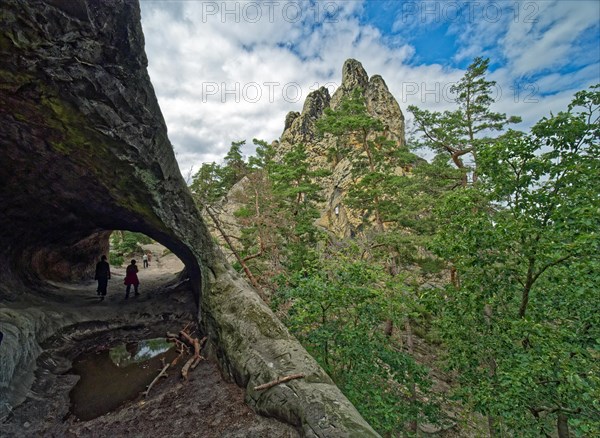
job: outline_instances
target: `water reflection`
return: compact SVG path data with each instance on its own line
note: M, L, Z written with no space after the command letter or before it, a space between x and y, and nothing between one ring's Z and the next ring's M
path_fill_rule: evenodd
M110 350L110 359L119 367L124 367L136 362L142 362L167 351L174 345L161 338L158 339L153 339L136 342L132 342L115 347Z
M135 399L157 375L162 366L161 359L163 358L168 362L174 359L177 354L172 345L161 339L156 339L122 345L113 349L81 354L73 363L72 371L82 377L71 391L70 395L71 403L71 410L76 417L83 420L89 420L116 409L126 401Z

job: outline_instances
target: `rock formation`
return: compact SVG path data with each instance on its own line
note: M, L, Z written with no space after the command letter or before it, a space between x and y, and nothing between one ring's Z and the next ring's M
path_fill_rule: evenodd
M377 436L328 377L243 280L230 268L214 245L178 169L166 129L147 71L138 2L126 0L44 0L32 1L4 0L1 5L0 58L0 204L2 208L0 215L0 322L6 335L0 349L0 404L14 402L17 373L32 369L38 343L61 327L58 323L41 324L44 317L43 304L46 278L71 279L87 272L103 250L109 230L123 229L141 232L164 244L185 263L204 331L209 335L213 353L227 375L247 390L247 401L259 412L285 421L299 428L305 436ZM261 392L253 392L253 387L284 375L303 372L308 377ZM329 99L314 95L311 110L318 112ZM291 130L303 120L304 114L288 120ZM310 132L309 121L299 131ZM23 297L35 295L35 305ZM383 94L372 92L376 102Z
M356 89L360 89L370 115L383 123L385 137L396 142L399 147L405 147L405 134L404 117L397 101L389 91L382 77L377 74L369 78L361 63L353 59L349 59L344 64L342 72L342 82L331 97L327 89L323 87L309 94L305 102L302 113L292 112L287 115L284 130L276 147L280 156L287 152L294 144L303 143L306 147L310 162L316 167L331 170L332 175L320 181L324 188L325 203L321 207L321 217L318 221L318 225L340 237L348 237L356 232L362 221L354 212L344 207L344 197L351 182L351 164L346 158L333 165L327 161L327 151L332 145L333 138L327 136L321 137L317 135L316 122L323 114L326 108L336 109L343 98L351 95Z

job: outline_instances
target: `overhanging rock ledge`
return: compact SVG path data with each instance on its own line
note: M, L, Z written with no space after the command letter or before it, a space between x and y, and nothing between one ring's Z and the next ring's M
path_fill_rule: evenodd
M213 352L225 372L247 390L247 400L260 413L279 418L300 428L306 437L359 437L378 436L314 361L243 280L227 264L213 244L180 174L148 73L138 3L127 0L51 0L29 1L3 0L1 7L0 56L0 206L0 267L0 307L16 302L24 290L34 290L47 279L72 280L88 271L110 229L127 229L144 233L170 248L185 264L199 304L201 324L210 337ZM308 377L255 394L253 387L281 376L302 371ZM2 360L0 383L5 390L19 365ZM16 352L3 343L0 358L15 357Z

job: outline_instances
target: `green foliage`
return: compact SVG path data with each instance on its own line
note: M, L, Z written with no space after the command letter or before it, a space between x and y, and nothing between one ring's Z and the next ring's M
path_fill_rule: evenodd
M124 257L121 255L116 254L116 253L112 251L110 252L109 253L109 264L113 266L122 266L124 262Z
M310 164L304 145L296 145L283 156L277 156L271 145L255 139L256 154L245 162L240 149L245 142L233 143L223 165L204 164L195 177L191 188L201 204L216 213L224 195L240 205L234 215L242 230L235 237L236 269L244 270L259 286L273 290L271 306L366 418L382 435L399 436L419 422L434 422L441 417L428 383L427 371L411 357L413 333L431 341L445 352L444 363L457 377L456 395L465 407L487 416L493 433L506 436L555 436L558 422L568 426L575 437L592 436L600 427L600 316L596 303L600 302L600 235L600 129L598 121L600 94L597 87L578 93L567 110L541 120L528 134L504 129L519 119L490 111L494 84L485 78L489 62L477 57L453 90L456 94L456 110L439 113L412 108L418 131L426 135L416 146L429 146L438 153L430 164L386 138L381 122L370 116L360 90L341 100L336 110L327 109L316 127L333 145L328 153L334 164L348 159L352 180L343 204L364 219L356 236L338 241L315 227L324 173ZM405 344L401 346L397 335L386 336L387 327L404 327ZM445 285L448 266L456 270L452 285Z
M313 170L309 164L304 145L298 144L283 156L280 163L273 165L270 175L273 185L273 193L277 200L278 206L278 215L286 218L285 226L279 230L286 244L283 254L285 258L284 263L291 272L296 272L307 267L313 263L316 258L316 245L322 236L314 224L320 214L317 208L317 203L322 200L320 193L322 188L316 181L329 173L321 169Z
M510 132L480 150L480 168L481 184L453 192L438 211L442 226L434 247L440 256L453 262L460 274L460 287L448 287L438 323L448 349L448 365L459 373L462 386L460 397L476 410L495 418L497 430L505 429L529 436L552 433L560 416L565 417L576 436L587 436L589 430L599 430L600 368L598 341L600 337L599 289L600 209L600 159L599 130L600 93L596 88L578 93L567 111L543 119L532 128L531 134Z
M225 187L230 188L244 177L248 172L248 165L244 160L241 151L241 147L245 144L245 140L237 142L232 142L229 150L224 159L225 164L222 169L221 178Z
M272 145L264 141L254 138L253 143L256 147L254 156L249 157L248 164L251 169L262 169L269 173L274 162L276 152Z
M311 170L303 144L297 145L284 155L278 163L274 162L272 148L265 143L255 140L257 147L257 156L251 159L253 170L247 177L249 183L232 197L241 206L234 214L241 227L241 235L239 240L241 244L240 255L254 275L266 286L271 287L271 278L285 269L292 272L305 268L313 264L316 257L315 247L321 235L313 224L319 214L315 203L319 201L320 186L314 181L326 174L322 171Z
M109 256L112 265L122 265L124 257L129 257L143 252L141 245L153 243L153 240L144 234L127 231L116 231L112 233L110 238L111 242L111 249Z
M197 173L193 176L190 188L196 200L201 206L208 205L213 205L224 197L231 188L245 176L249 173L249 165L244 161L241 149L244 144L245 146L245 141L232 142L230 149L224 159L224 165L222 166L215 163L203 163Z
M196 200L202 205L215 203L224 196L229 188L223 182L222 175L222 170L220 166L214 163L203 163L199 170L194 176L190 188Z
M403 317L396 309L399 296L404 293L401 283L390 277L381 269L367 262L357 260L355 256L339 256L325 261L318 270L306 275L301 271L288 280L287 286L280 291L280 299L289 301L285 322L307 349L325 369L371 425L381 433L395 436L405 430L407 422L416 419L435 422L438 414L435 405L417 400L409 401L412 387L416 385L421 392L428 389L427 370L416 363L414 359L397 347L392 339L384 335L381 322L392 314L396 318Z
M364 143L369 133L383 131L383 125L381 121L372 117L368 112L365 103L362 90L358 88L353 91L352 95L346 97L342 99L337 110L326 108L323 117L317 121L317 127L320 132L325 133L329 133L342 142L346 142L354 136L358 142Z
M492 112L490 108L494 101L492 97L495 85L495 81L488 81L485 77L489 64L489 59L477 57L469 66L465 74L458 83L451 87L451 92L456 94L455 101L457 108L451 111L435 112L420 109L415 106L409 106L408 110L413 114L416 132L423 134L420 146L428 147L437 153L451 158L457 168L463 171L463 181L466 185L466 173L473 168L473 179L477 180L478 151L495 140L488 135L495 131L503 131L508 124L521 122L520 118L515 116L509 117L501 113ZM464 157L468 157L469 161L464 162Z

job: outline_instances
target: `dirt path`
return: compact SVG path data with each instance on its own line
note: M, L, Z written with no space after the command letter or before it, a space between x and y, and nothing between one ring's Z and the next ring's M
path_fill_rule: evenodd
M88 421L80 421L71 413L69 393L80 378L71 371L71 363L81 352L100 351L122 343L162 337L166 331L177 331L194 318L194 303L188 284L179 282L177 274L184 268L182 262L159 245L146 245L153 255L150 265L146 270L140 265L140 297L125 300L124 267L111 267L113 278L109 281L107 298L100 302L96 293L96 282L90 281L79 284L53 284L53 289L28 301L29 308L39 305L46 312L60 312L63 326L67 326L41 344L44 350L36 362L35 379L24 402L11 410L10 414L0 419L0 437L42 436L69 437L154 437L159 436L217 438L227 437L234 438L258 437L271 438L295 438L299 436L295 429L278 421L257 415L244 403L244 391L234 384L224 381L216 364L208 360L202 361L186 381L182 381L179 370L182 364L154 387L150 396L145 399L141 394L134 400L126 402L117 410ZM78 322L71 325L67 323L76 316Z
M139 290L142 295L153 296L164 284L175 281L177 274L181 272L184 268L184 264L173 254L160 244L155 243L151 244L143 245L144 250L151 252L152 256L148 268L144 268L141 257L136 257L135 260L139 270L138 275L140 282ZM123 284L126 268L131 260L126 260L123 266L118 267L114 266L111 267L112 278L109 282L108 291L108 302L113 303L123 299L125 295L125 287ZM91 288L95 288L94 282Z

